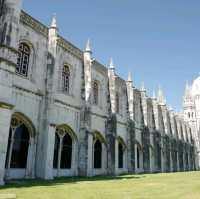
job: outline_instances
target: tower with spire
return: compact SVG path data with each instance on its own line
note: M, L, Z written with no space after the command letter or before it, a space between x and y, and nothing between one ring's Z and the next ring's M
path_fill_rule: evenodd
M160 86L159 86L157 98L159 104L162 105L166 105L166 101L162 90Z
M185 91L183 99L183 103L184 119L185 121L190 123L190 126L195 120L195 106L194 101L192 96L191 87L192 86L190 86L188 81L186 81L185 90Z

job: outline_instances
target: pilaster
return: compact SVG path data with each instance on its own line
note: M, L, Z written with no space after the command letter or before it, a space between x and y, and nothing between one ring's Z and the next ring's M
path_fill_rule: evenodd
M5 165L7 149L8 141L10 126L11 119L12 113L12 106L3 104L0 104L0 185L2 185L4 184L5 170Z

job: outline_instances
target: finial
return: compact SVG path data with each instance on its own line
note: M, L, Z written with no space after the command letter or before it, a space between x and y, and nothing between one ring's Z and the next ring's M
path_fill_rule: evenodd
M132 82L132 75L130 71L128 74L128 82Z
M51 28L57 28L56 14L57 13L54 13L52 19L51 24Z
M166 101L164 97L163 92L160 85L159 84L158 93L158 102L162 104L166 104Z
M145 86L143 81L141 84L141 91L145 91Z
M110 66L109 64L110 69L115 69L115 68L112 57L110 59Z
M173 111L173 109L171 105L169 105L169 111Z
M156 99L156 97L155 90L153 90L152 98L155 99Z
M188 81L187 79L185 86L185 96L189 97L190 95L190 86Z
M86 45L85 51L90 52L91 52L90 39L88 39Z

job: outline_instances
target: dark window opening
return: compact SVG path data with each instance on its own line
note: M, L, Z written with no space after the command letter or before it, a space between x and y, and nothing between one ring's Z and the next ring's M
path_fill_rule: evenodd
M118 145L118 168L123 168L123 146L120 142Z
M94 100L93 98L93 103L96 105L98 105L98 95L99 91L98 84L96 81L93 83L93 96Z
M137 149L137 168L140 168L140 154L138 146Z
M63 91L67 93L69 93L70 79L70 71L68 66L66 65L64 65L62 73L63 85Z
M69 169L71 168L72 154L72 140L71 136L67 133L64 137L62 141L62 145L61 158L61 163L60 168L65 169Z
M97 140L94 145L94 168L98 169L102 167L102 145L100 141L98 140Z
M119 99L119 95L120 94L116 93L116 113L120 113L119 112L120 107L119 109L119 102L120 104Z
M59 168L58 167L58 156L60 144L60 139L58 134L56 132L55 137L54 152L53 167L55 169Z
M22 125L18 127L15 131L14 137L14 141L13 146L11 159L10 168L26 168L27 162L28 151L29 145L29 141L30 137L29 136L29 132L27 128L23 123Z

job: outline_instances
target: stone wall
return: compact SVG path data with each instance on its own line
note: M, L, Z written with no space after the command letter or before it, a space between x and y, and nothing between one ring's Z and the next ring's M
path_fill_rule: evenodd
M191 170L195 169L195 149L190 128L182 122L182 118L168 109L167 105L156 98L149 98L144 89L140 90L134 87L131 77L126 81L117 75L113 61L108 68L92 58L92 51L88 41L86 48L83 52L59 35L55 17L53 18L51 26L47 27L30 16L21 10L21 1L15 1L13 13L8 12L12 0L5 0L6 9L3 18L1 16L1 30L7 22L13 24L14 30L10 36L9 42L1 42L0 59L0 141L1 145L0 156L0 183L4 184L4 179L17 178L31 178L38 177L50 180L56 176L67 176L78 175L82 176L105 175L116 175L121 173L174 171ZM10 157L7 150L10 124L14 116L22 119L34 132L30 142L27 167L20 174L18 170L9 167L5 169L6 156ZM72 167L69 169L53 168L55 140L57 129L62 127L73 137ZM30 54L27 77L23 77L15 73L17 62L18 45L22 42L26 43L30 49ZM102 146L101 159L101 168L94 168L94 145L98 139ZM64 64L68 66L70 71L69 88L68 94L63 91L63 81L62 73ZM93 85L94 81L98 83L98 103L94 103L94 92ZM119 143L123 146L123 156L120 160ZM14 23L10 15L14 15L18 22ZM119 169L119 161L123 162Z

